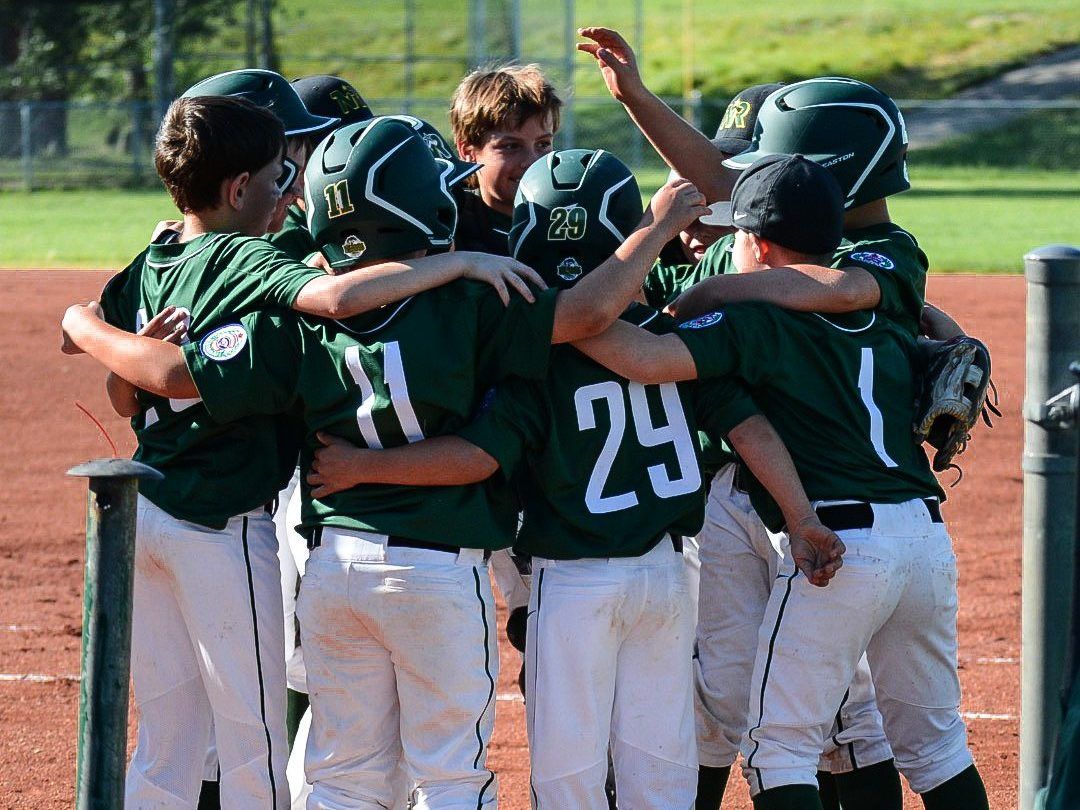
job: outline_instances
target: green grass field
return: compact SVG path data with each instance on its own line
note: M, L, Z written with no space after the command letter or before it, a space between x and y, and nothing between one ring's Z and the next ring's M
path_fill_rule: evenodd
M802 0L797 4L776 0L739 5L701 0L644 0L644 65L648 81L659 91L680 95L688 74L701 92L728 97L746 84L832 73L856 75L899 97L942 97L1033 55L1080 40L1080 7L1069 0L951 0ZM404 89L405 71L401 65L378 58L405 52L404 5L397 0L349 0L315 7L304 0L278 0L275 22L283 71L289 74L338 71L355 82L365 96L399 96ZM414 65L413 82L419 93L445 99L459 76L452 70L468 60L468 4L466 0L416 1L415 52L454 60ZM520 0L524 53L530 58L551 60L555 71L564 53L565 5L544 0ZM633 36L636 4L623 0L576 0L573 24L614 26ZM208 41L199 48L208 52L243 50L238 30L221 42ZM581 58L579 94L601 89L592 66ZM498 29L497 3L489 3L489 30Z
M891 209L894 220L916 234L930 258L932 269L939 272L1020 272L1025 250L1052 242L1079 242L1080 236L1076 223L1080 221L1080 172L955 168L926 168L912 172L914 190L893 199ZM164 192L140 191L45 191L28 194L17 192L0 194L0 268L122 268L144 245L157 220L175 217L175 210ZM662 173L652 172L640 177L643 190L655 189L664 178Z

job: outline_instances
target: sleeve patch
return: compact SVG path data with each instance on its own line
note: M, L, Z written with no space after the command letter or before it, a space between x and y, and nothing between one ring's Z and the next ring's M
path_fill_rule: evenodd
M247 344L248 337L245 329L240 323L234 323L215 329L202 338L200 342L200 351L203 356L212 361L220 362L228 360L239 354Z
M677 328L684 329L699 329L708 327L720 322L723 317L723 312L712 312L698 317L689 321L679 324Z
M889 271L895 267L895 263L889 258L882 254L874 252L857 252L850 255L851 260L866 263Z

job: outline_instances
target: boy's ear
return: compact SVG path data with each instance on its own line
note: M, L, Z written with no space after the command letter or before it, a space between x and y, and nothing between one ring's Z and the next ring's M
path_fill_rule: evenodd
M765 264L769 251L769 245L768 241L763 239L755 234L748 234L751 241L755 258L759 263Z
M460 159L471 162L475 162L475 148L462 140L457 140L455 143Z
M245 196L250 178L250 172L245 172L227 179L223 182L222 197L222 201L234 210L242 210L245 200Z

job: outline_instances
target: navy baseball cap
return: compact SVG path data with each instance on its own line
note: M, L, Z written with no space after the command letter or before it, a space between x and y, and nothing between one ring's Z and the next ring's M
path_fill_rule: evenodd
M734 97L728 106L712 142L720 151L730 155L738 154L748 149L751 145L758 114L766 98L785 84L782 83L771 83L752 86L743 90Z
M834 176L829 170L801 155L769 155L758 160L743 172L734 186L730 203L719 203L713 206L714 212L701 219L705 224L724 225L747 231L791 250L813 255L831 254L841 243L844 217L844 196Z
M371 119L374 115L366 102L354 86L339 77L328 75L316 75L295 79L291 83L309 113L314 115L340 118L341 126Z

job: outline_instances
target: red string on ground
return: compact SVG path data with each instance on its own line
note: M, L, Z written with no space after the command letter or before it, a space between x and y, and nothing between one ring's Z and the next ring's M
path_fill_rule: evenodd
M113 457L119 457L118 449L110 435L102 424L83 404L76 400L74 403L76 407L82 411L97 427L103 435L111 448Z

